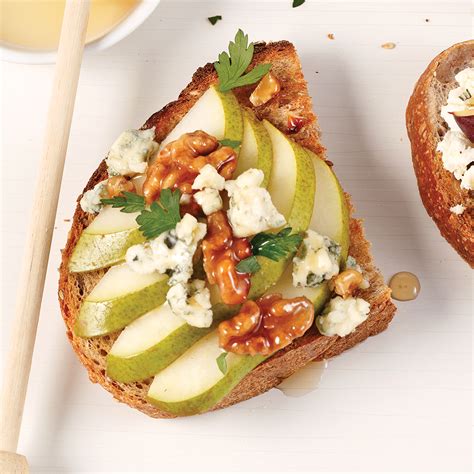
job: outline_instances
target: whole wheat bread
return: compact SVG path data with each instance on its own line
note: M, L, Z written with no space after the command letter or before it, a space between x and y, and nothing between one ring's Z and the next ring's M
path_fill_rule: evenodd
M446 104L449 91L457 86L455 75L460 71L468 67L474 67L474 40L456 44L439 54L429 65L416 84L408 105L406 115L407 130L411 144L413 165L416 173L420 196L427 211L437 225L442 235L469 264L474 268L474 192L460 188L460 183L451 172L444 169L441 154L435 150L449 128L440 114L441 107ZM460 216L451 212L450 208L461 203L466 209Z
M284 379L311 361L335 356L367 338L384 330L392 319L395 309L390 297L390 290L384 283L383 278L373 264L369 246L359 220L350 219L351 243L350 252L364 268L370 281L370 288L360 293L371 305L370 317L347 337L323 337L314 329L264 362L244 378L214 409L222 408L258 395L277 385ZM59 286L59 299L62 313L67 329L67 334L76 353L88 371L91 381L99 383L117 399L153 417L173 417L147 402L146 395L152 379L143 382L124 384L109 379L106 374L106 356L119 333L91 339L82 339L73 335L72 328L82 302L104 273L103 270L79 274L69 273L68 264L73 249L82 231L94 217L84 213L77 204L72 225L62 257ZM288 116L292 113L304 118L306 125L292 137L298 142L323 157L325 151L319 140L319 131L297 54L291 43L284 41L268 44L256 44L254 63L272 63L272 68L282 85L281 92L268 103L254 110L259 119L267 119L286 133ZM171 103L155 114L145 123L144 128L156 126L156 140L161 141L173 128L209 86L218 80L211 63L195 72L191 82L180 95L177 101ZM84 192L106 177L106 165L102 162L89 181ZM251 107L248 97L252 87L237 90L236 94L241 104Z

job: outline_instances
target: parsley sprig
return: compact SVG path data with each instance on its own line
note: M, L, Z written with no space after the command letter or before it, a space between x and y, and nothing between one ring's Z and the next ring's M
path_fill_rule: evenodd
M219 79L219 91L225 92L237 87L253 84L261 79L271 69L271 64L259 64L247 73L244 74L252 60L254 51L254 43L248 43L248 35L246 35L239 29L235 37L234 42L229 42L229 53L225 52L219 53L218 61L214 63Z
M236 266L237 271L244 273L255 273L260 270L261 266L256 257L258 255L266 257L274 261L278 261L285 258L290 254L296 251L304 238L299 234L291 234L293 228L287 227L276 234L266 233L260 233L255 235L251 241L253 255L239 262Z
M105 205L110 205L114 208L121 208L121 212L128 213L139 212L145 209L145 201L144 197L139 195L135 193L124 191L122 196L117 196L112 198L102 199L101 198L101 202Z
M146 209L144 197L131 192L124 192L122 196L117 196L113 198L100 200L103 204L110 205L115 208L121 208L121 212L129 213L136 212L140 212L135 221L140 225L139 229L147 239L152 239L157 237L164 232L175 228L177 223L181 220L180 213L180 202L181 192L178 190L165 189L161 191L159 200L152 203L149 209Z
M295 252L301 244L303 237L299 234L291 234L292 230L292 227L288 227L275 234L269 233L260 233L254 236L251 242L252 249L254 255L262 255L272 260L277 261L287 257L291 253Z
M140 225L139 229L147 239L152 239L157 237L164 232L175 228L177 223L181 220L179 202L180 202L181 192L178 190L165 189L161 191L159 200L152 203L149 210L143 210L135 221Z

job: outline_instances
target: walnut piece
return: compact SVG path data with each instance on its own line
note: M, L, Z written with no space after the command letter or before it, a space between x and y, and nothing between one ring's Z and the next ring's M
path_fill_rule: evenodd
M239 354L259 355L270 355L287 346L295 339L303 335L311 326L314 320L314 308L311 302L305 297L300 297L289 299L283 299L281 294L271 294L254 301L248 301L243 304L239 313L229 320L221 322L218 328L220 347L227 351Z
M143 194L148 204L159 198L161 190L167 188L180 189L183 194L192 194L192 184L199 173L200 169L210 163L226 180L232 176L237 164L235 151L230 147L225 146L219 147L219 143L216 138L200 130L184 134L178 139L165 146L159 153L155 161L148 167L147 174L143 187Z
M107 191L110 198L123 195L123 191L131 192L135 192L135 187L132 181L124 176L118 175L110 177L107 181Z
M270 72L261 79L259 83L250 96L249 99L253 106L257 107L262 105L266 103L279 93L281 87L279 82L277 78Z
M238 262L252 255L252 250L249 240L245 238L234 238L225 211L218 211L208 216L207 221L207 233L202 242L203 264L208 280L210 284L216 284L219 288L222 300L225 304L240 304L246 300L250 289L250 274L238 272L236 268Z
M331 279L329 285L330 289L345 299L353 295L356 290L360 287L364 280L363 275L358 271L354 269L347 269Z

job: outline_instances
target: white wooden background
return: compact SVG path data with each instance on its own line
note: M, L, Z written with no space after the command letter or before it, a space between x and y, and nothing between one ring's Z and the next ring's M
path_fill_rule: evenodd
M451 44L472 37L471 1L467 0L433 1L330 1L308 0L301 8L291 9L291 1L201 1L164 0L147 22L127 39L106 52L85 58L78 94L23 425L19 451L27 455L34 472L151 471L301 471L324 470L376 471L470 471L471 365L472 272L441 237L422 206L417 191L404 124L404 110L414 83L432 57ZM224 411L182 420L153 420L115 401L103 389L91 384L68 344L56 299L57 267L77 195L111 143L123 129L139 126L147 117L176 96L198 66L217 57L240 26L254 39L291 39L298 49L329 153L344 186L353 196L358 215L364 217L376 260L387 278L401 269L416 272L422 281L421 295L415 302L401 303L395 320L386 332L331 361L318 390L299 398L289 398L276 390ZM4 355L44 126L53 67L5 64L1 65L2 116L2 303L1 342ZM220 14L225 18L212 27L205 17ZM384 42L396 42L395 50L381 49Z

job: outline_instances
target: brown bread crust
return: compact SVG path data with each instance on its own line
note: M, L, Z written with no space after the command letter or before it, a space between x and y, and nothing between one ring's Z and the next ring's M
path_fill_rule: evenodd
M407 132L411 143L412 159L417 179L420 196L427 211L438 227L443 236L470 266L474 268L474 192L462 189L452 173L444 169L440 152L436 151L437 145L449 128L440 115L441 107L446 104L449 91L456 86L455 75L461 70L467 67L474 67L474 40L456 44L439 54L429 65L416 84L408 104L406 115ZM466 209L460 216L450 212L450 207L461 203Z
M260 365L243 379L214 409L223 408L260 394L279 384L284 379L311 361L335 356L367 338L384 330L392 319L395 309L390 297L390 291L384 283L382 277L373 264L368 243L364 236L361 222L351 218L351 245L350 252L364 268L370 281L370 288L360 293L372 305L368 320L359 326L355 332L344 338L322 336L314 329ZM77 274L68 272L68 263L75 245L82 231L94 217L87 214L77 205L60 267L59 298L62 313L67 329L67 335L78 357L87 369L92 382L99 383L117 399L153 417L168 418L173 416L158 409L146 401L146 395L152 379L138 383L124 384L113 381L106 376L106 356L119 333L92 339L81 339L73 334L72 329L82 301L106 271L99 271ZM305 118L305 126L293 137L296 141L323 157L325 151L319 141L319 132L298 57L292 43L282 41L277 43L257 44L254 62L271 62L273 71L282 83L282 93L254 112L260 119L266 118L286 133L289 112ZM180 95L177 101L171 103L155 114L145 123L144 128L156 126L156 141L161 141L172 129L208 87L217 80L212 64L208 64L195 73L192 81ZM106 165L102 162L89 181L84 192L106 177ZM243 88L236 93L241 104L251 107L248 98L251 88Z

